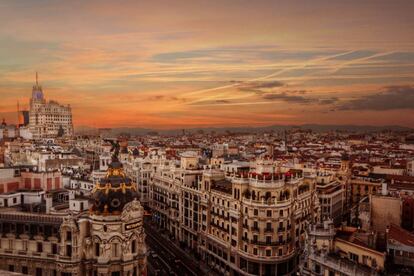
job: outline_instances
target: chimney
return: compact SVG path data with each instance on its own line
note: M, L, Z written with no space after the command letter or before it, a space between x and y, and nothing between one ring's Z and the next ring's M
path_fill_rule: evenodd
M51 208L52 208L53 198L51 193L47 193L46 196L46 214L50 214Z

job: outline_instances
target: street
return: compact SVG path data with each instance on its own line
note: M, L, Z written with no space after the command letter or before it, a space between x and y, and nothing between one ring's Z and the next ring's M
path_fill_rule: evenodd
M169 240L157 231L155 227L151 226L148 221L144 220L144 226L146 234L146 242L149 251L148 260L148 271L149 275L177 275L182 276L205 275L206 273L201 270L198 263L185 253L174 245L171 240Z

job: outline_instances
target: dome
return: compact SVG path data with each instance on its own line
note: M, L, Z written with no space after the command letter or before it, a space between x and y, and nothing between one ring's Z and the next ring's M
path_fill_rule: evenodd
M125 205L137 198L136 185L124 173L122 165L115 155L109 167L106 176L99 181L95 186L93 190L92 198L94 202L91 211L96 214L111 215L120 215Z

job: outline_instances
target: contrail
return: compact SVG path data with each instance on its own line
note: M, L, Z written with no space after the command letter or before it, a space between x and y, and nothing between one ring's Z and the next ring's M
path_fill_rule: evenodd
M183 96L189 96L201 94L207 92L215 91L228 88L236 87L242 85L240 84L251 82L265 80L281 74L282 73L295 69L304 68L314 63L318 62L339 56L350 53L355 52L353 51L349 51L347 52L333 55L325 57L315 59L298 66L296 66L280 70L271 74L257 78L252 79L245 81L234 83L227 85L212 88L204 89L186 93L183 94Z

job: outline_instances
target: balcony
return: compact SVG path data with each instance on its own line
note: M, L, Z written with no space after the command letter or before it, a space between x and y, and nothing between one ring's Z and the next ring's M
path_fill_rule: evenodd
M265 233L270 233L274 232L274 228L265 228L264 232L265 230Z
M258 227L252 226L254 227L249 228L252 230L250 231L259 232L260 231Z
M282 245L278 242L274 241L275 242L271 242L259 241L251 240L250 243L253 244L261 246L277 246Z

